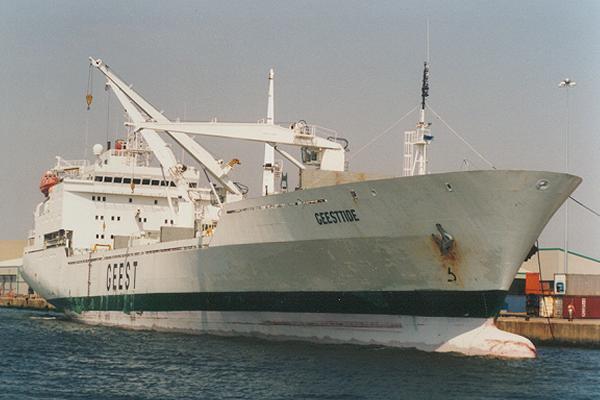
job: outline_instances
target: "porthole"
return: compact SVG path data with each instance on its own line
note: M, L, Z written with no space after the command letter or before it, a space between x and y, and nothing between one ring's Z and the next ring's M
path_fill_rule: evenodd
M536 186L537 190L544 191L548 189L549 185L549 181L545 179L541 179L536 182Z

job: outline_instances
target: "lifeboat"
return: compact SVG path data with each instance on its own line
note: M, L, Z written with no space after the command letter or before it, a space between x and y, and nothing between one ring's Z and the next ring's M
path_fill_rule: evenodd
M44 196L48 197L50 189L59 182L59 179L57 175L51 171L46 171L42 177L40 183L40 190L44 195Z

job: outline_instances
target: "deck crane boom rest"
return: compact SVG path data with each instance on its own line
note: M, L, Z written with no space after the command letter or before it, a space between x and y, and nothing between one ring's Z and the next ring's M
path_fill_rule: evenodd
M170 121L158 110L143 98L115 74L110 69L101 59L90 58L91 65L95 67L108 79L110 86L117 95L124 107L128 107L133 113L132 106L140 110L147 115L147 119L138 111L135 118L132 117L132 122L137 125L143 121L152 121L158 123L170 123ZM198 162L203 165L210 174L230 193L241 198L241 193L239 189L227 175L233 165L232 163L223 164L218 161L204 148L185 133L179 132L173 132L162 129L148 128L144 131L165 132L174 140L189 154ZM161 163L165 162L169 165L162 165L168 169L172 166L172 160L168 157L160 158L161 146L167 146L158 135L154 135L144 132L144 138L150 138L149 145ZM121 91L121 95L117 94Z
M149 129L161 131L178 132L193 135L227 138L267 143L274 147L279 153L283 155L296 165L301 164L287 153L277 148L278 144L296 146L315 150L319 156L319 165L321 170L336 171L344 171L345 165L345 150L340 144L315 135L303 125L301 129L292 126L287 128L276 125L257 123L230 123L208 122L143 122L133 124L136 130Z

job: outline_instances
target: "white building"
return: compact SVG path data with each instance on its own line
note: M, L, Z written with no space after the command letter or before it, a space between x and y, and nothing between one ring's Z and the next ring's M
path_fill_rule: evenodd
M538 273L541 269L541 279L544 281L550 281L554 280L554 275L564 273L564 250L560 248L539 249L539 265L537 253L522 265L516 278L523 277L525 273L530 272ZM568 253L568 274L600 275L600 260L596 259L570 251Z
M19 270L22 265L22 257L25 241L21 240L2 240L0 243L0 296L10 295L25 295L28 293L29 287L22 277Z

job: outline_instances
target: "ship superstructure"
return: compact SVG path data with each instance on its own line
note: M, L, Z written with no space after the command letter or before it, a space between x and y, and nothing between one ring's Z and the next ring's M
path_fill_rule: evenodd
M90 61L102 74L127 113L127 137L106 150L96 145L92 162L61 160L43 176L41 187L46 197L35 210L35 223L24 257L23 275L37 292L78 321L127 327L384 345L522 358L536 355L529 340L497 330L492 323L517 270L550 217L580 182L580 177L541 171L471 171L427 175L427 146L432 138L424 116L428 69L425 64L420 121L416 131L406 134L404 177L376 176L346 171L344 140L329 131L300 122L284 126L274 124L273 71L269 75L268 118L260 123L172 122L109 69L100 59ZM211 155L194 137L206 136L265 143L261 197L249 198L244 187L230 179L229 172L240 164L237 159L226 162ZM300 172L300 187L291 192L275 153L288 160ZM197 165L185 165L177 160L165 137L182 147ZM300 148L300 160L293 156L285 147Z

